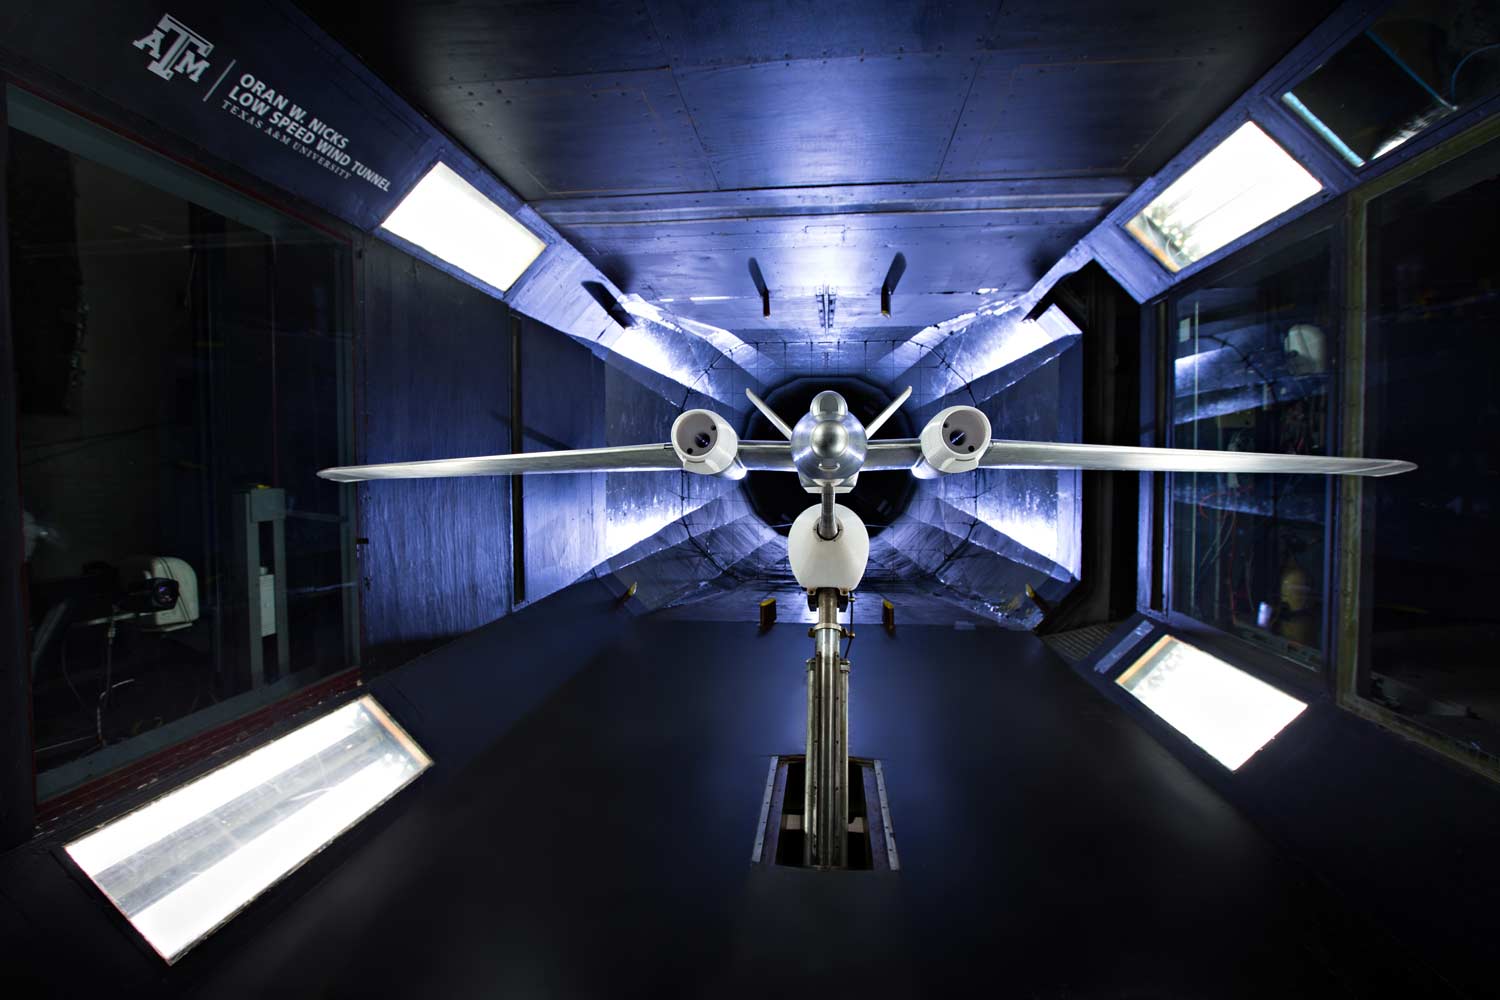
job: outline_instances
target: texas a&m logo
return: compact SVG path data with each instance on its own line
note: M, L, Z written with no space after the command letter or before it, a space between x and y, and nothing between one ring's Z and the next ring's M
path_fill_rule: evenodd
M150 54L153 58L148 67L150 71L163 79L171 80L177 72L196 82L201 82L202 73L210 66L206 57L213 51L213 44L170 15L164 13L153 32L133 42L133 46Z

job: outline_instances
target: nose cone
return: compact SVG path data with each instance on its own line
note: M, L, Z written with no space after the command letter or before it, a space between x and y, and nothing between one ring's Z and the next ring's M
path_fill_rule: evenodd
M810 445L813 452L819 459L833 459L843 454L849 443L849 433L840 421L832 420L822 420L814 427L810 440Z
M844 482L859 472L866 457L867 443L863 425L848 409L846 401L837 391L825 390L813 397L808 413L801 418L793 429L791 443L793 459L805 487L820 482Z

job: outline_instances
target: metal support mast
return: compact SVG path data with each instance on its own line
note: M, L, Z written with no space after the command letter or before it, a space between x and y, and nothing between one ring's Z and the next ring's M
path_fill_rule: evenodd
M821 588L816 593L818 620L814 627L815 653L808 663L807 723L804 816L805 863L811 867L837 868L846 865L848 822L848 750L847 746L849 662L842 657L840 644L844 631L838 622L839 592L836 588Z
M820 514L817 527L818 536L825 540L831 540L837 537L840 530L835 513L836 494L833 485L824 484L821 489L821 497Z

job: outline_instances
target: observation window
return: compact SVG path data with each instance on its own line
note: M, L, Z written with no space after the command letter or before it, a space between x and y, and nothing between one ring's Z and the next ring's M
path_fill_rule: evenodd
M1306 704L1249 674L1177 638L1167 634L1118 677L1116 683L1228 769L1237 770L1306 709Z
M1127 230L1170 271L1176 272L1225 246L1321 191L1321 183L1253 122L1248 121L1199 160L1127 224Z
M1244 251L1170 301L1170 445L1182 448L1333 455L1329 381L1340 341L1334 301L1330 231L1323 228L1269 253L1257 246ZM1169 586L1172 609L1313 667L1322 663L1326 593L1327 520L1334 485L1327 476L1175 473L1169 477L1171 508Z
M39 799L46 799L206 730L228 725L306 685L357 665L359 652L352 493L316 477L317 469L350 461L351 343L346 307L352 277L348 245L26 93L7 91L10 301L20 433L19 475L26 542L34 745Z
M371 696L344 705L64 846L70 857L166 961L175 963L184 953L412 781L432 763L425 753L391 720Z
M1494 139L1369 201L1366 208L1365 389L1365 452L1415 461L1418 471L1367 485L1361 539L1367 548L1361 562L1367 598L1358 618L1368 629L1361 690L1406 718L1467 748L1500 760L1500 568L1495 558L1500 546L1500 388L1500 254L1500 139Z
M1394 7L1281 97L1283 102L1354 168L1384 156L1457 112L1500 94L1500 16L1485 15L1485 6L1460 4L1438 0L1409 0Z

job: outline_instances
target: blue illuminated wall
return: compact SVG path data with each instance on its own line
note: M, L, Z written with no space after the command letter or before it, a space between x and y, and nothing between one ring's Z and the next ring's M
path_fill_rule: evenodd
M856 375L880 384L892 395L909 383L915 392L908 406L920 423L948 405L977 405L990 417L997 438L1078 441L1082 332L1064 319L1026 320L1021 302L994 302L937 327L897 335L877 328L826 332L783 331L779 341L753 341L655 309L620 331L653 369L605 350L596 353L538 323L526 321L523 400L528 448L589 447L665 440L672 420L686 406L707 406L739 423L746 388L760 393L800 377ZM759 520L735 482L678 473L533 477L526 484L527 598L534 600L586 577L606 579L618 594L634 586L632 610L683 609L683 617L748 621L763 597L780 597L788 613L801 614L783 537ZM862 614L878 618L879 597L894 597L915 620L948 621L962 617L1024 629L1040 620L1040 607L1024 595L1028 585L1045 600L1058 600L1072 589L1079 575L1079 475L1073 471L992 471L920 484L913 504L873 546Z
M506 305L376 240L365 243L360 272L364 337L359 349L358 446L363 461L383 462L509 451L510 375ZM360 485L360 570L363 626L372 666L379 667L424 645L468 631L505 614L510 606L509 488L504 480L485 478L377 482Z

